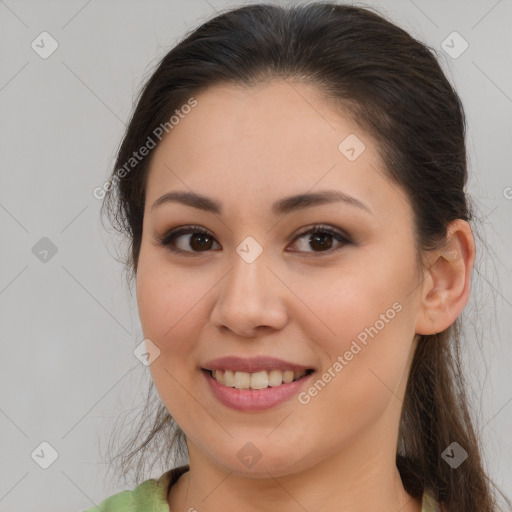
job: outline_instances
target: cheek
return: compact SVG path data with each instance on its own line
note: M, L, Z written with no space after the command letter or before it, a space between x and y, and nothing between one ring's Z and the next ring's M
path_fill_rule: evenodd
M195 283L190 284L187 272L164 265L155 260L151 262L149 258L139 260L139 272L137 276L137 300L139 315L144 337L149 339L160 349L160 355L148 366L157 391L170 414L179 425L187 425L194 421L192 413L197 413L197 404L194 397L197 397L198 376L196 346L195 340L200 338L201 323L198 319L200 315L206 315L201 297L210 286L198 287Z
M320 381L311 392L314 396L326 395L321 398L312 398L318 408L318 415L327 402L333 404L332 414L337 416L343 428L354 429L354 425L347 421L347 413L360 427L380 415L391 400L398 400L395 395L401 396L399 389L405 377L413 340L415 311L410 291L416 278L412 255L406 262L397 258L362 260L353 273L346 273L336 281L336 287L321 300L317 294L316 307L326 321L333 335L320 338L311 331L308 335L326 350L328 358L319 377Z
M307 278L300 281L303 287L297 288L297 295L301 294L306 298L310 310L319 314L310 316L309 329L310 338L318 340L320 331L312 329L313 324L318 326L320 318L325 327L322 331L323 343L332 360L350 349L355 340L363 347L373 339L389 339L388 346L401 339L406 343L410 336L404 329L404 325L411 326L413 313L410 290L414 281L414 269L406 263L399 265L374 264L370 258L365 261L361 261L356 265L343 267L336 276L332 273L322 281Z
M412 333L410 329L406 309L402 310L380 330L369 329L374 324L367 324L367 330L360 330L357 322L351 321L350 326L339 324L339 332L346 328L347 335L327 347L330 357L329 365L324 367L311 387L305 391L309 395L309 403L303 406L309 417L325 417L327 413L330 424L337 425L336 429L327 429L323 431L325 445L330 446L343 440L350 442L362 431L389 420L390 416L384 413L389 408L395 408L398 416L402 403L402 391L407 379L407 362L410 355ZM357 334L362 332L366 335L358 339ZM301 396L304 404L308 397ZM394 429L395 425L388 424L388 428Z
M140 320L143 331L145 337L149 338L165 352L171 343L174 350L180 351L186 340L190 341L185 346L192 346L191 334L201 324L198 320L202 300L210 287L208 279L201 279L192 272L173 267L156 256L149 256L140 258L137 279L137 301Z

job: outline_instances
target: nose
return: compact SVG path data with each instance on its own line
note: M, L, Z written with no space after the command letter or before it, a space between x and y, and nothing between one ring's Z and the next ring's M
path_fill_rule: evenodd
M240 337L253 337L266 330L282 329L288 321L284 298L287 288L283 283L268 266L267 260L261 255L251 263L247 262L237 254L234 255L232 267L218 285L218 295L210 319L213 326L222 330L228 330Z

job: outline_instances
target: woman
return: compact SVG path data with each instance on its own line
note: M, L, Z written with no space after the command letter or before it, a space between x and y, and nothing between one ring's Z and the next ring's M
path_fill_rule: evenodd
M165 436L167 458L173 450L187 451L189 462L105 500L95 510L223 511L227 510L420 511L490 512L496 507L468 411L458 363L461 312L468 301L475 254L471 212L464 188L467 179L464 112L460 100L429 48L381 16L367 9L329 3L314 3L291 7L251 5L224 12L196 29L166 55L145 86L123 140L104 203L116 227L129 236L130 250L126 263L135 278L146 360L162 403L142 449L158 434Z

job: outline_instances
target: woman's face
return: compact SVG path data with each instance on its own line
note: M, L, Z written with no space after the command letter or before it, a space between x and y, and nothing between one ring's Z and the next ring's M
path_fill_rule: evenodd
M195 97L197 105L176 124L155 150L148 175L142 239L137 275L137 299L143 334L161 351L149 367L156 387L166 407L186 435L191 459L215 463L230 471L262 476L290 474L343 454L344 460L361 465L378 456L394 463L402 400L414 347L422 280L416 264L412 210L403 191L387 179L374 141L340 113L310 85L277 81L248 89L225 85L213 87ZM219 207L216 213L206 207L207 202L170 200L154 205L163 195L173 192L202 195ZM306 198L284 201L291 196L327 193L338 193L338 200L314 201ZM241 360L218 361L218 377L225 383L213 382L208 370L215 366L211 361L230 356ZM157 241L178 228L187 229L166 246ZM323 226L317 235L309 231L316 225ZM208 234L195 233L194 225Z

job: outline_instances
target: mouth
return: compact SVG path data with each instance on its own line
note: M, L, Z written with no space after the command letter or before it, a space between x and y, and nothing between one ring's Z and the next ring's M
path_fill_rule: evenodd
M222 386L229 388L233 388L242 390L259 390L272 387L277 387L297 381L306 377L315 371L314 369L288 370L273 369L254 372L237 371L217 369L210 369L202 368L202 371Z

